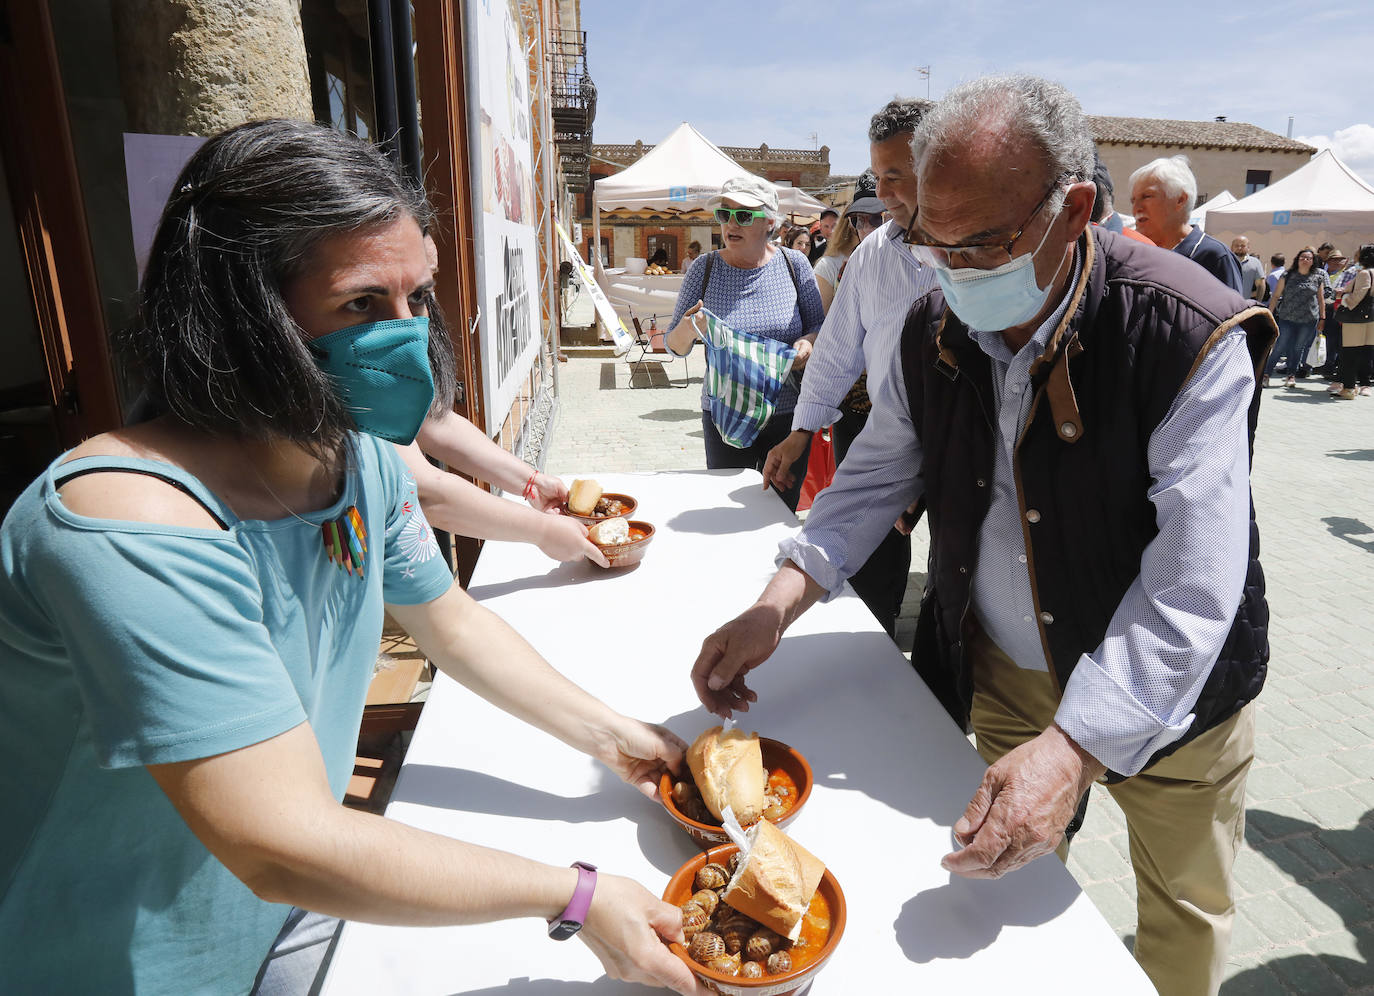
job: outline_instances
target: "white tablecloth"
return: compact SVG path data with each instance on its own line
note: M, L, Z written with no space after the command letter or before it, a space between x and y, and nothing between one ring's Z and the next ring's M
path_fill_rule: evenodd
M791 629L773 658L750 676L760 699L741 724L799 748L815 769L816 789L789 832L830 866L848 900L848 925L838 950L812 988L814 995L903 992L983 994L1154 993L1150 983L1063 866L1051 855L999 881L971 881L948 875L938 861L952 846L950 829L978 784L984 765L858 599L850 594L808 611ZM603 487L639 498L637 514L659 530L642 565L609 573L588 563L556 566L530 545L488 543L469 591L508 621L561 671L623 712L666 724L688 741L716 721L698 704L688 676L703 636L750 604L773 573L777 542L795 528L795 519L751 470L603 476ZM443 676L435 683L386 815L418 827L562 865L580 859L638 880L657 895L696 847L657 804L640 796L590 759L506 715ZM331 993L643 993L647 989L606 980L597 959L579 941L550 942L541 922L511 921L455 928L399 928L350 923L342 930L324 992Z

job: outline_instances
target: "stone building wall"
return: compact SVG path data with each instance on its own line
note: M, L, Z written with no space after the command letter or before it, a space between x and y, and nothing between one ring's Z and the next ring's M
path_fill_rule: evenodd
M1213 197L1228 189L1237 199L1245 196L1247 170L1269 170L1271 184L1296 171L1310 160L1310 152L1279 150L1189 147L1178 145L1161 145L1098 143L1099 155L1110 171L1115 185L1115 205L1122 214L1130 215L1129 177L1134 170L1157 158L1183 154L1188 158L1197 183L1199 199L1204 195Z

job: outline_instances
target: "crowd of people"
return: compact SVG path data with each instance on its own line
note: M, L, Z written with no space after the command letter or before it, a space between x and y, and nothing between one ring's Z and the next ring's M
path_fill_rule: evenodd
M661 941L683 939L680 913L635 883L586 866L557 868L341 808L385 605L442 671L650 794L659 772L681 769L684 743L665 727L627 717L573 685L453 582L425 519L463 534L532 541L553 558L604 560L579 523L555 515L567 488L508 455L452 413L453 352L434 302L428 201L372 145L318 126L271 120L241 126L206 141L179 176L154 240L135 322L121 343L145 389L144 417L61 456L20 498L0 528L0 641L11 721L0 727L16 807L0 848L0 965L21 991L308 991L341 918L415 925L540 916L558 939L577 930L613 975L698 995L706 991ZM816 434L830 430L839 465L757 601L706 638L689 673L699 701L726 717L757 699L747 682L800 613L851 583L890 633L906 586L914 524L927 519L932 552L911 663L990 766L958 822L946 869L992 879L1068 846L1094 782L1103 780L1126 814L1139 902L1134 955L1161 993L1216 993L1235 910L1231 872L1244 827L1244 787L1254 748L1254 705L1266 679L1268 613L1248 471L1263 385L1285 357L1294 384L1315 330L1344 327L1329 356L1340 397L1356 397L1370 357L1374 246L1361 247L1353 267L1329 246L1303 249L1266 276L1241 239L1228 250L1187 222L1197 191L1184 161L1156 159L1130 177L1137 232L1125 232L1078 100L1047 80L1011 75L964 83L937 104L893 99L867 122L871 165L846 206L785 234L774 185L751 175L728 180L710 203L722 247L691 254L665 345L679 356L707 342L701 413L707 467L752 468L795 510ZM428 453L522 494L528 505L500 501L428 466ZM750 410L721 404L720 383L747 386Z

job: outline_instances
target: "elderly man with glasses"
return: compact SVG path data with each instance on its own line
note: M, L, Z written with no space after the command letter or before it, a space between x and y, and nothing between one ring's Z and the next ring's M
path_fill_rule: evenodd
M856 198L845 213L845 223L853 225L861 241L847 261L813 351L792 420L792 433L770 452L764 467L765 487L776 480L784 487L791 483L791 468L819 429L831 426L837 462L841 462L868 419L870 392L876 392L889 371L887 359L896 353L902 324L910 304L935 286L934 270L923 266L906 250L902 238L916 205L916 181L910 143L926 104L901 98L891 101L871 118L869 130L871 161L876 188L856 187ZM849 581L889 635L894 635L911 563L909 524L900 528L890 523L885 536ZM885 210L892 218L884 224L881 216Z
M781 544L782 567L753 606L706 639L692 673L701 701L724 715L755 700L744 676L772 653L785 628L813 602L833 596L908 501L924 500L931 528L931 572L912 659L958 721L971 724L989 770L953 829L961 848L942 859L947 870L970 877L998 877L1058 848L1076 804L1101 779L1125 812L1138 893L1137 958L1160 992L1176 996L1217 992L1234 912L1230 871L1243 833L1245 779L1253 754L1253 705L1266 673L1268 616L1248 474L1259 400L1255 379L1276 335L1272 317L1179 256L1088 225L1094 196L1091 134L1077 101L1063 87L1030 77L999 77L964 83L927 114L913 141L919 200L906 239L940 286L914 304L868 424L799 535Z

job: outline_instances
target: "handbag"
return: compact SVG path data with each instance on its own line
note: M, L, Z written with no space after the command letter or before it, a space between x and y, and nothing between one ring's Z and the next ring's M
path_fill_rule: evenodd
M1374 321L1374 288L1372 286L1358 306L1352 309L1347 307L1343 304L1337 307L1333 316L1335 320L1344 324L1349 323L1353 324L1366 323Z
M695 326L707 348L707 372L705 384L711 418L723 440L735 448L744 449L751 445L774 412L778 398L790 372L796 352L792 347L774 339L762 339L731 328L703 307L692 319L704 319L705 329Z
M814 434L808 460L806 476L803 483L796 511L804 511L811 507L816 496L830 484L836 472L836 465L832 440L833 427L819 430Z

